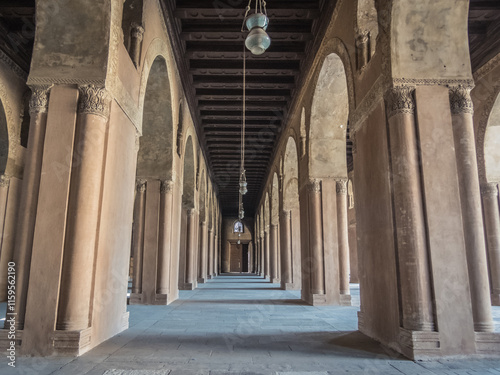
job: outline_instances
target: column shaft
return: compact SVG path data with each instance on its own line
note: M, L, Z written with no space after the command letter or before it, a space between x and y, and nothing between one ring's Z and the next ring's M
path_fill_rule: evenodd
M17 328L23 330L24 324L32 250L38 200L43 153L47 121L48 99L48 87L34 87L30 103L30 128L25 160L17 226L16 231L14 260L16 264L16 303L15 310L18 315Z
M130 55L133 63L136 68L140 65L140 59L143 36L145 29L140 25L136 24L132 24L131 30L130 47Z
M350 294L349 285L350 260L349 257L348 230L347 196L347 180L339 180L336 182L337 204L337 227L338 235L339 257L339 268L340 294L344 294L346 295Z
M170 291L171 258L172 225L173 198L172 193L174 185L172 181L161 181L160 190L159 236L158 253L157 286L156 294L168 294Z
M198 278L198 282L205 282L207 274L207 240L208 234L207 229L207 225L206 221L200 221L200 242L199 257Z
M142 274L144 238L145 201L146 181L144 180L138 180L136 187L137 189L135 200L133 226L133 237L132 248L133 264L132 287L132 293L140 294L142 291Z
M269 227L264 233L264 239L265 255L266 259L265 266L265 276L267 277L271 277L271 271L270 258L271 258L270 254L271 250L270 248Z
M271 272L271 282L274 283L279 282L278 253L278 225L271 224L270 229L270 254L271 268L270 266Z
M433 330L433 316L431 300L431 292L423 207L414 113L413 88L401 87L392 90L388 100L390 147L391 152L395 219L396 226L402 306L403 322L403 327L409 330Z
M498 188L496 183L491 184L486 184L481 190L483 202L484 220L486 234L489 263L489 269L492 304L496 306L500 305L500 217L498 195Z
M287 210L282 211L280 226L281 246L280 245L281 255L281 284L283 289L285 289L287 284L291 284L293 281L292 258L291 237L291 211Z
M325 294L324 273L324 262L323 241L322 218L321 188L321 184L319 180L312 180L309 185L308 189L309 211L309 241L311 262L312 266L311 275L311 294Z
M88 328L89 324L90 302L93 280L94 259L97 235L106 136L109 113L109 102L105 89L92 86L84 86L80 88L79 111L76 130L73 169L72 167L68 211L68 219L67 223L57 325L58 330L80 330Z
M213 268L214 266L214 273L213 271L214 276L217 276L219 272L218 264L219 256L219 245L218 236L219 235L215 234L214 239L214 263Z
M481 202L473 123L473 107L469 90L463 87L450 88L450 102L452 114L452 121L459 182L467 260L475 331L480 332L491 332L494 328L491 311L491 302L489 288L486 247Z
M208 232L208 243L209 241L208 248L208 264L207 268L208 278L212 278L213 274L213 263L214 265L213 257L214 237L213 229L209 229Z
M195 269L194 271L196 253L195 234L195 221L196 217L194 209L188 209L187 212L186 240L186 260L185 283L189 286L193 287L195 274Z

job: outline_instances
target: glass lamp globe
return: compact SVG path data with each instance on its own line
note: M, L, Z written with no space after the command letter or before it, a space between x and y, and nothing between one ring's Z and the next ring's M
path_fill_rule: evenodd
M261 13L257 13L250 16L246 21L246 25L250 32L247 37L245 42L245 46L255 55L260 55L264 53L269 47L272 41L266 31L269 21L268 17Z

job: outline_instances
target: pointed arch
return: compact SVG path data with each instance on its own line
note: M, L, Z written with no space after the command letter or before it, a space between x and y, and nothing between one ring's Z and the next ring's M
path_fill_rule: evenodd
M161 56L157 56L152 64L147 82L147 87L144 98L143 121L142 137L140 139L140 147L138 155L137 168L137 176L143 178L153 178L164 179L171 176L173 155L172 151L173 139L173 133L171 103L170 84L166 63L165 59Z
M335 53L331 53L325 59L321 68L315 89L311 111L311 116L309 134L309 175L315 177L347 177L347 167L346 138L349 113L349 98L346 72L340 56Z
M273 175L272 185L271 192L271 224L274 225L278 225L279 219L279 180L276 171Z
M195 208L195 203L194 199L195 197L195 177L196 169L194 151L193 141L191 136L188 136L185 147L185 151L183 157L183 192L182 199L183 207L188 208Z
M485 178L488 183L496 182L496 183L500 182L500 107L500 95L497 96L488 118L484 136L484 143L483 147L485 170Z

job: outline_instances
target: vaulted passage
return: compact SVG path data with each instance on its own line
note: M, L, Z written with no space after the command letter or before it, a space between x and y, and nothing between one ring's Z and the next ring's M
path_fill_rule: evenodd
M233 274L220 275L194 291L181 291L179 299L168 306L130 306L130 329L77 359L45 359L42 365L35 359L22 359L20 365L26 372L37 367L37 375L86 374L132 375L134 370L146 375L211 374L277 374L284 375L309 374L313 375L344 374L436 374L440 371L465 371L479 365L479 361L445 362L437 367L431 363L414 363L407 361L396 352L385 347L357 331L357 313L359 309L359 284L351 284L353 307L318 307L303 305L298 291L285 291L261 277L250 274ZM480 367L487 372L487 363ZM496 317L500 324L500 312Z
M0 352L9 353L8 363L22 373L116 375L182 374L268 374L345 372L428 373L434 371L413 360L430 360L443 371L449 368L437 361L453 355L474 359L500 355L500 197L500 0L426 0L0 0L0 309ZM468 370L480 367L476 362L454 362L453 367ZM35 369L36 361L19 357L51 358ZM482 367L498 367L494 359Z

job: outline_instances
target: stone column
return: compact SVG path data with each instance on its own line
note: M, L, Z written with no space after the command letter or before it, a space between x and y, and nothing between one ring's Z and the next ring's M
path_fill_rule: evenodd
M214 236L214 268L213 275L216 276L219 274L218 262L219 258L219 245L218 236L216 233Z
M195 278L195 269L194 271L196 253L195 234L195 225L196 213L194 209L188 209L187 212L186 240L186 260L185 281L185 285L186 289L193 289L195 286L194 280Z
M207 278L212 280L213 276L213 263L214 265L213 257L214 237L213 229L211 227L208 231L208 253Z
M474 328L476 332L491 332L494 328L492 319L487 266L487 260L479 181L473 123L473 105L470 96L470 90L462 86L450 88L450 101L457 168L459 181L466 252L474 320Z
M200 231L199 254L198 280L198 283L205 283L207 276L207 244L208 238L207 225L206 221L200 221Z
M500 216L498 196L498 187L496 183L490 183L482 186L481 191L483 203L484 221L487 242L487 246L489 261L489 269L491 292L491 296L492 304L496 306L500 306Z
M400 280L401 296L402 301L403 327L409 330L422 331L428 331L433 330L433 317L426 236L420 176L418 151L414 115L415 105L413 95L414 88L409 87L396 87L391 90L387 98L388 105L387 109L388 117L392 166L394 205Z
M278 225L274 224L270 224L270 233L269 237L270 247L270 273L271 271L270 279L271 283L279 283L278 252Z
M369 62L370 58L370 54L369 41L370 41L368 32L364 32L356 37L356 51L357 69L360 70Z
M57 323L57 330L82 330L88 328L93 280L94 258L97 235L106 135L109 116L110 98L104 88L91 85L79 87L80 95L75 140L74 159L71 177L67 222Z
M280 246L281 254L281 287L286 290L288 285L290 287L293 281L292 272L293 274L292 265L292 259L291 236L291 210L283 210L281 215L280 228L281 242Z
M266 229L264 232L264 245L266 261L265 262L265 275L266 277L270 276L270 280L272 283L271 274L271 270L270 257L271 259L270 252L271 252L270 245L269 227L268 225Z
M260 257L260 275L264 277L265 279L265 258L264 239L264 231L261 231L259 237Z
M141 25L134 23L131 25L130 54L131 58L136 68L140 65L140 52L141 54L143 35L145 30Z
M309 254L311 258L312 269L311 272L311 294L325 294L324 276L324 262L323 241L322 218L321 185L320 180L310 180L308 188L309 214Z
M338 235L339 257L339 281L341 300L343 295L350 295L349 282L350 262L349 255L348 232L347 193L347 186L348 180L346 179L336 180L337 208L337 227Z
M141 180L137 180L134 212L133 225L133 238L132 247L133 265L132 288L132 293L139 294L142 292L143 246L144 240L144 221L145 217L144 213L145 207L145 202L146 180Z
M39 191L43 152L47 120L49 86L34 86L32 90L32 96L29 104L30 122L30 128L25 160L17 225L16 230L14 259L16 266L16 303L15 310L17 314L17 329L22 330L24 325L31 259Z
M168 295L170 290L171 258L172 225L173 193L174 181L165 180L160 182L160 198L159 229L158 258L157 283L156 293L159 294Z

